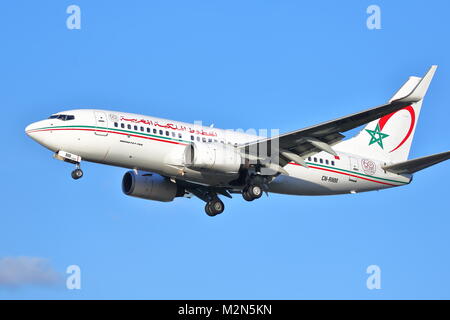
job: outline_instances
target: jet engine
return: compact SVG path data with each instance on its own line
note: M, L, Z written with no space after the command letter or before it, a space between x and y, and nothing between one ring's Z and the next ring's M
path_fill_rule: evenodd
M184 196L184 189L179 186L168 179L160 175L152 173L142 172L135 173L135 171L129 171L124 174L122 181L122 190L126 195L145 199L166 202L174 201L172 200L176 197Z
M192 143L187 145L184 152L184 165L188 168L196 170L209 170L224 173L238 173L241 166L242 160L240 155L233 146L225 144L215 143Z

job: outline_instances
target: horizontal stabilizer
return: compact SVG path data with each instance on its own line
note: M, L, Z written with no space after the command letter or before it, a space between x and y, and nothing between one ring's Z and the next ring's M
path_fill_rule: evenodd
M450 151L445 152L432 155L414 159L401 162L391 165L384 166L383 169L390 172L398 174L412 174L416 172L436 164L449 159L450 157Z

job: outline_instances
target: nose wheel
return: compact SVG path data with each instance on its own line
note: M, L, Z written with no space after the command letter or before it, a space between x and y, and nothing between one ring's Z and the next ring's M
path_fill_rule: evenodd
M76 169L71 172L71 175L74 180L78 180L79 179L83 176L83 172L80 168L80 166L78 163L76 166Z

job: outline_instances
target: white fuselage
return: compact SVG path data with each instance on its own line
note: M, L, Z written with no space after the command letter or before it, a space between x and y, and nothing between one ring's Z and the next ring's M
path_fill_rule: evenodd
M258 136L237 132L135 114L104 110L78 109L59 113L73 115L75 119L63 120L55 118L36 122L26 127L26 133L35 140L54 152L63 151L79 156L84 160L98 163L156 173L166 176L210 186L229 186L230 181L237 179L237 175L190 170L180 170L183 162L183 152L189 143L222 143L234 146L257 140ZM337 143L333 149L338 153L336 157L324 152L317 153L306 159L308 169L292 162L284 167L288 174L280 174L269 185L269 192L297 195L325 195L360 192L381 189L408 184L412 176L392 174L381 169L385 163L341 152Z

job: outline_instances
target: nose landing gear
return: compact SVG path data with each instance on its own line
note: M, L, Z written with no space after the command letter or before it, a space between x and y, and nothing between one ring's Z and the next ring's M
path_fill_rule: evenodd
M72 178L76 180L81 178L83 175L83 171L80 169L76 169L71 172L71 174Z
M62 161L70 163L75 164L76 167L71 173L72 178L76 180L80 179L83 175L83 171L80 168L81 158L82 157L77 155L61 150L54 154L54 158L55 158Z
M79 179L83 176L83 172L80 168L80 164L78 162L76 165L76 169L74 169L71 173L71 175L74 180L78 180Z

